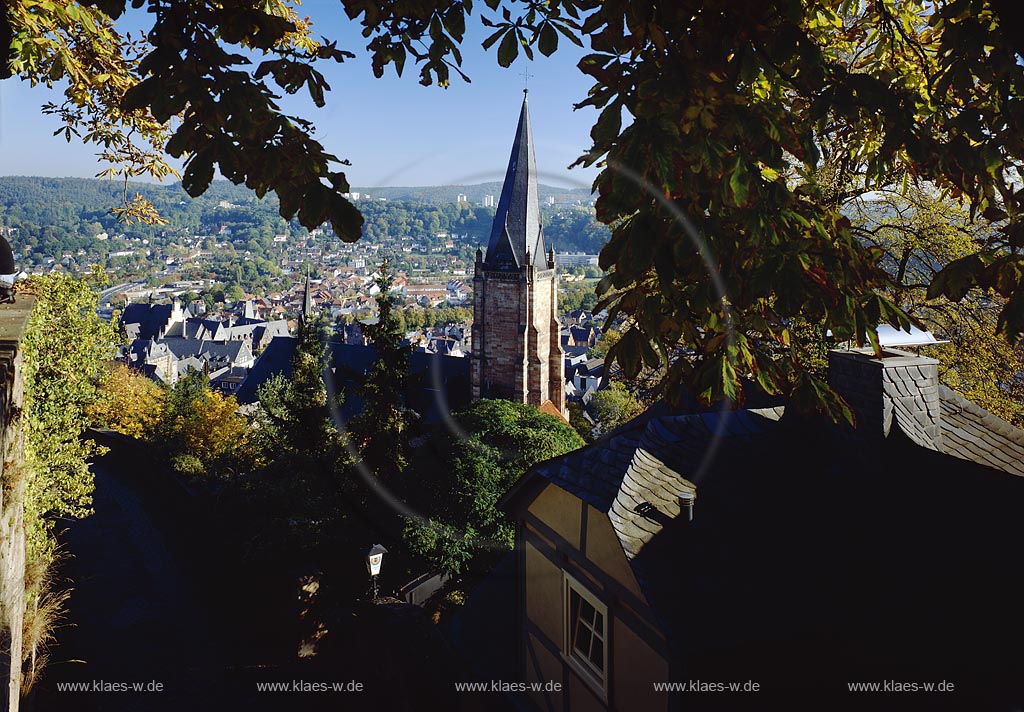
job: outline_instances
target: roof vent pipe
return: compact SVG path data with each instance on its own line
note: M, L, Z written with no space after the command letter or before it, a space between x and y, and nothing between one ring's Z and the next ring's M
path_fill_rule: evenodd
M680 506L680 515L685 518L685 521L692 522L693 518L693 514L696 497L696 492L683 492L678 495L678 498Z

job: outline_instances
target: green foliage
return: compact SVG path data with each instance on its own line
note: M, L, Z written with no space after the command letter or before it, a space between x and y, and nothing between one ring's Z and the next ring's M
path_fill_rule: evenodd
M579 401L572 401L567 403L567 409L569 413L569 420L572 427L579 435L584 442L589 443L594 442L594 436L593 431L594 427L585 415L585 411L582 405Z
M541 205L541 212L546 244L554 247L559 252L583 252L589 254L598 254L610 238L610 232L607 226L597 221L593 208L589 207L572 207L549 214L547 206Z
M591 415L596 422L598 430L602 432L608 432L638 415L642 412L642 408L633 393L623 384L619 382L613 382L606 388L602 389L595 393L588 404L588 409Z
M406 529L406 540L412 551L426 557L436 566L457 574L467 566L487 566L494 554L512 547L514 535L513 525L496 506L498 501L527 470L542 461L580 447L585 444L576 431L555 417L541 413L533 406L501 400L480 400L454 417L465 436L443 436L438 448L439 462L434 457L424 457L416 474L429 519L426 523L410 522Z
M478 553L479 542L477 533L471 526L457 527L432 519L425 522L408 520L403 531L403 538L410 551L426 556L439 570L455 574L462 572Z
M390 265L386 260L381 266L377 283L380 292L377 297L378 317L376 323L365 325L364 330L377 352L377 357L370 366L359 389L363 405L362 411L352 424L352 432L363 461L376 476L386 479L392 478L404 470L407 463L405 442L410 418L409 410L405 407L406 385L409 366L409 346L402 346L405 331L404 321L397 305L398 298L391 290L393 279Z
M1005 301L992 291L957 282L958 300L926 298L928 287L943 264L951 265L941 273L952 279L959 269L953 266L976 254L990 228L972 221L967 211L953 201L942 199L932 191L909 186L903 191L874 192L870 201L856 200L846 208L861 239L883 253L882 263L893 278L890 294L894 302L939 337L950 340L950 344L925 352L940 361L940 379L963 396L1019 427L1024 425L1024 383L1017 375L1024 372L1024 352L1012 346L997 334L998 316Z
M995 306L978 309L974 312L954 312L942 316L943 329L937 333L951 340L949 344L930 350L925 354L939 359L939 376L941 381L964 397L1019 428L1024 428L1024 381L1019 375L1024 372L1024 353L1009 344L996 333Z
M612 327L608 327L602 333L600 338L594 346L588 349L587 354L587 358L606 358L609 352L622 338L622 334L620 330Z
M323 378L327 363L326 338L326 324L321 320L302 321L292 364L292 377L274 376L258 389L259 406L252 419L254 434L265 459L280 464L293 460L318 463L317 468L323 470L332 468L341 446L340 436L331 418L326 387ZM341 394L336 395L339 408L341 403Z
M99 376L105 362L112 357L116 335L110 325L97 316L98 293L93 289L97 279L79 280L60 275L30 278L22 290L38 297L22 345L24 362L23 373L25 388L24 423L25 441L24 458L27 475L25 513L30 558L49 556L54 544L50 533L53 521L59 517L80 517L90 513L93 478L88 469L88 460L101 452L101 448L82 436L90 421L88 411L97 398Z
M325 323L321 320L302 321L290 378L274 377L260 387L258 409L250 416L250 428L259 456L259 464L248 477L241 479L230 496L235 513L239 518L239 546L244 557L294 564L294 556L311 552L334 540L353 503L352 470L344 436L335 425L330 413L324 377L327 356ZM336 394L337 407L341 407L341 394Z
M237 413L237 404L232 396L224 396L209 389L209 379L206 373L193 370L183 377L167 392L160 421L155 430L155 442L169 454L172 467L178 473L191 478L203 476L213 477L236 472L249 466L252 455L244 418Z
M187 453L178 453L171 458L171 467L175 472L188 478L197 478L202 476L208 472L202 460L195 455Z
M567 284L560 284L559 303L559 308L561 312L566 313L579 309L592 312L597 303L597 297L591 286L577 286L573 284Z
M449 307L446 306L426 309L418 307L407 308L403 313L403 317L406 328L411 329L433 328L462 323L472 320L473 312L471 308L463 307Z

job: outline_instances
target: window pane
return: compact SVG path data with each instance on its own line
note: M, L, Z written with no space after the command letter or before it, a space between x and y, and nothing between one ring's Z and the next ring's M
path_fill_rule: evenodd
M577 623L576 638L574 645L575 650L576 650L586 657L589 653L591 645L591 631L584 625Z
M585 600L581 599L581 608L580 617L592 627L595 624L593 623L596 612L593 606Z
M603 671L604 657L604 645L600 638L595 636L593 640L590 657L591 663L599 670Z
M606 638L606 615L584 597L577 588L570 583L567 592L568 613L567 620L570 636L568 653L592 672L602 682L607 674L605 670Z

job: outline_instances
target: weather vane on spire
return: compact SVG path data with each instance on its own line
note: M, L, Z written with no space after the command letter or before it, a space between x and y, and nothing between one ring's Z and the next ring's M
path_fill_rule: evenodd
M528 93L528 81L530 76L536 76L530 74L527 66L520 75L524 77L524 94Z

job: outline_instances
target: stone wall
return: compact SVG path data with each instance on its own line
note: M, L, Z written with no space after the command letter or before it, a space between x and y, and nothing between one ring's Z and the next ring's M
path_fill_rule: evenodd
M526 303L527 283L520 272L496 272L480 270L474 281L475 299L473 337L472 398L501 398L525 402L527 389L526 376Z
M0 450L3 454L0 494L0 629L4 654L0 655L0 669L8 681L6 691L8 711L15 712L19 709L22 682L23 630L25 611L25 563L26 549L24 518L25 471L23 465L24 434L21 423L24 392L22 373L22 355L20 346L35 299L29 296L19 296L17 304L0 306L0 439Z
M554 269L489 270L478 261L474 282L474 321L472 335L472 362L471 366L472 398L499 398L539 405L550 399L564 415L564 370L557 311L557 275Z

